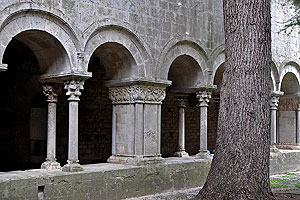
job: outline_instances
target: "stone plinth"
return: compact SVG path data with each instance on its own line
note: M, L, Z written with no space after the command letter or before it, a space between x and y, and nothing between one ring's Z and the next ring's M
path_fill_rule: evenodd
M127 84L119 86L110 86L109 95L113 105L112 140L112 151L113 155L108 159L108 162L118 163L139 164L152 162L157 163L163 160L160 153L161 133L161 107L162 101L165 97L165 85L159 86L155 85L155 86L147 84Z

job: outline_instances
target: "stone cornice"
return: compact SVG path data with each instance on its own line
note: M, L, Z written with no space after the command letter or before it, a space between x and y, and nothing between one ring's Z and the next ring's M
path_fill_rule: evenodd
M62 83L66 81L75 80L79 80L84 81L92 77L92 73L90 72L85 73L77 72L70 72L72 73L56 74L44 74L39 77L39 81L43 83Z
M130 86L110 87L109 90L109 97L112 101L113 104L122 104L139 103L158 104L162 104L162 102L165 98L166 94L165 89L165 87L152 86L142 85L128 85Z

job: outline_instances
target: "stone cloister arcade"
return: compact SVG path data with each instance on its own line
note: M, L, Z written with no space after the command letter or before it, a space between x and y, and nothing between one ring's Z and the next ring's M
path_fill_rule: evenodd
M144 41L129 27L112 22L94 23L81 35L65 21L58 17L41 12L27 10L10 15L0 26L0 58L2 62L0 69L0 137L1 155L5 164L0 166L1 171L21 170L34 168L55 169L60 168L64 171L80 171L84 168L78 163L85 164L104 162L140 165L152 163L164 162L164 157L190 157L194 159L208 158L210 153L214 153L223 69L224 55L222 45L211 53L198 41L188 37L172 39L155 58ZM298 63L289 61L279 66L274 62L272 68L273 91L271 101L271 148L298 149L300 133L299 75L300 69Z

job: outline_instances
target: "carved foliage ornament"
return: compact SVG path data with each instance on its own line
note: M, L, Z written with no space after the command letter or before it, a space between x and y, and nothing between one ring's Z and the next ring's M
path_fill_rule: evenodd
M207 107L209 102L210 101L212 92L210 91L199 91L196 96L199 102L199 106L202 107Z
M43 85L43 91L44 95L49 99L46 101L51 102L57 102L58 97L61 93L61 85L57 84L45 84L47 85Z
M66 95L71 96L67 99L70 101L77 101L81 100L79 98L81 95L80 89L81 90L83 89L84 81L76 80L72 80L70 81L65 82L65 86L64 89L68 90L66 94Z
M188 98L187 100L188 96L189 95L180 95L176 97L177 101L178 108L179 107L183 107L183 108L187 106L188 104Z
M273 110L277 110L278 105L279 101L279 96L276 95L272 95L270 102L270 109Z
M165 97L166 96L165 89L163 88L151 86L139 86L135 85L133 86L113 87L109 89L109 98L113 101L111 102L115 104L132 103L146 103L161 104Z

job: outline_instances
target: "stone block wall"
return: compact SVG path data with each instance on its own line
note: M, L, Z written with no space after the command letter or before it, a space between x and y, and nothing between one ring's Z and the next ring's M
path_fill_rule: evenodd
M90 66L90 70L94 76L86 81L84 87L79 105L79 159L81 163L96 163L105 162L111 154L112 136L112 106L108 96L108 88L104 86L104 82L103 78L105 73L102 65L97 65L95 66Z

